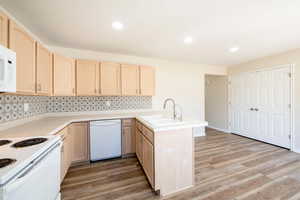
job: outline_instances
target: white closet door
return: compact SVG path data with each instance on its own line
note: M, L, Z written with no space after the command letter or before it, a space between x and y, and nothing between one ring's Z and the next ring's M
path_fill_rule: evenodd
M231 132L255 139L280 146L290 148L290 141L289 136L291 129L291 112L290 108L291 100L291 81L289 76L290 72L290 66L279 68L271 70L242 74L231 77L231 90L230 99L231 103L230 108L231 112Z
M291 81L289 76L290 72L290 67L286 67L284 68L280 68L269 71L259 72L259 78L261 83L261 87L259 89L260 97L258 109L259 119L259 130L261 138L263 141L287 148L290 148L290 140L289 136L291 131L291 112L290 108L291 98Z

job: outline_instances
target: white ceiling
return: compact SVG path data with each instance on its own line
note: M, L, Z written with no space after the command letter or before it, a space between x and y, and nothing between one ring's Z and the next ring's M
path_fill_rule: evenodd
M223 65L231 65L247 61L258 57L265 56L300 47L300 0L294 0L159 0L0 0L1 5L44 41L53 45L133 55L160 58L171 60L199 63ZM113 30L111 25L116 20L124 23L124 30L120 31ZM194 43L187 45L183 43L185 36L193 36ZM240 46L240 51L233 53L228 52L229 48L236 45Z

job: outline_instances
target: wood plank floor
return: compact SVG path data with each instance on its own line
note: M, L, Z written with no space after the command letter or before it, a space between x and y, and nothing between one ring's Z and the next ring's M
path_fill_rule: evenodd
M196 183L194 187L178 194L164 199L175 200L188 200L186 199L198 200L202 199L209 200L282 200L286 199L295 200L300 199L300 155L281 148L235 135L225 134L208 128L206 137L195 138L195 159ZM109 161L71 168L68 173L62 185L62 200L142 200L163 199L152 192L142 171L135 158L129 158Z

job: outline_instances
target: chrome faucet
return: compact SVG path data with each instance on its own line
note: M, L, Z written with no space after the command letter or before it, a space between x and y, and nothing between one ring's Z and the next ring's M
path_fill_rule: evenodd
M172 102L173 106L173 120L176 120L177 118L176 110L176 106L180 106L176 104L174 99L170 98L167 98L164 102L163 107L163 109L166 109L166 106L169 101ZM180 116L178 118L181 122L182 120L182 113L180 113ZM180 109L181 111L181 107L179 107Z

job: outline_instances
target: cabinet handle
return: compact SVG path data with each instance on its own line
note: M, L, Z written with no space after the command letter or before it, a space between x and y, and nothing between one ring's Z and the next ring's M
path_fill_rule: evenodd
M94 93L96 94L97 93L97 89L94 89Z
M73 88L72 91L73 95L75 92L75 88Z
M257 108L253 109L256 111L259 111L259 109Z
M42 87L40 82L38 85L38 91L42 91Z
M254 111L254 108L250 108L250 111Z

